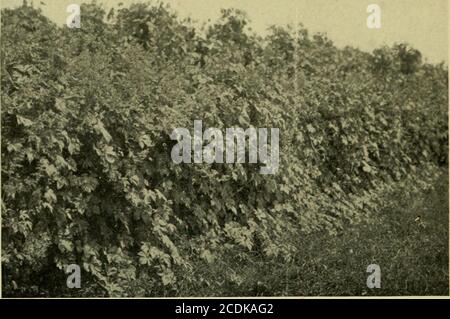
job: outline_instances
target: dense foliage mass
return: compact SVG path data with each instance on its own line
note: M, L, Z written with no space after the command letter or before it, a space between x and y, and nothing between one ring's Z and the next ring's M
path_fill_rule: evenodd
M224 10L220 20L199 30L188 21L181 21L165 6L139 4L106 13L101 7L91 4L81 6L81 29L55 25L31 6L2 10L1 61L2 253L4 295L72 294L65 287L65 266L75 263L83 268L83 295L151 295L177 292L178 278L189 275L191 280L198 280L192 266L200 261L208 264L234 250L287 260L298 250L292 239L316 231L339 232L347 225L368 219L384 205L379 195L409 177L409 193L426 185L436 166L447 163L448 146L447 101L448 72L445 66L422 63L420 52L404 44L381 48L369 54L349 47L340 50L322 34L309 35L306 29L273 27L264 39L248 32L246 15L236 10ZM169 136L175 127L192 128L195 119L201 119L205 127L275 127L280 129L280 167L276 175L260 175L257 164L174 164L169 156L173 142ZM420 172L421 183L411 177Z

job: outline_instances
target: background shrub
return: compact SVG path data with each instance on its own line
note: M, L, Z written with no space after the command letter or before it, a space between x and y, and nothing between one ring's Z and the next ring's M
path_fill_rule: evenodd
M198 259L206 265L229 251L290 260L299 252L295 238L318 230L334 234L348 225L368 220L386 204L379 195L394 183L420 171L431 179L437 165L447 165L448 143L448 72L445 66L422 63L420 52L404 44L381 48L369 54L352 48L337 49L323 34L310 36L304 28L273 27L268 37L262 38L248 32L246 14L235 10L223 10L221 19L202 30L198 30L162 5L133 5L108 14L96 4L82 5L82 29L71 29L57 26L31 6L2 10L1 66L2 104L2 261L5 295L64 294L66 264L81 264L86 274L81 295L138 295L177 290L177 277L194 272ZM175 165L169 157L173 141L168 136L175 127L192 127L194 119L202 119L205 127L276 127L280 129L280 168L276 175L260 175L256 164ZM411 183L409 191L413 193L429 186ZM147 284L136 288L136 282Z

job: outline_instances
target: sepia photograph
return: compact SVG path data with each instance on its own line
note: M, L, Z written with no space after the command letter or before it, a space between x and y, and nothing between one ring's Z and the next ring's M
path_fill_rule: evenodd
M1 118L1 298L194 298L393 297L449 297L449 156L448 125L449 93L449 0L1 0L0 48ZM207 315L213 311L252 313L272 313L270 305L223 305L223 310L180 303L174 313Z

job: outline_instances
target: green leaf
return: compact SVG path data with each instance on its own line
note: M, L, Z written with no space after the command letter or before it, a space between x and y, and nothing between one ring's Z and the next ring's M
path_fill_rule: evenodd
M28 127L34 124L33 121L30 120L26 118L19 115L17 115L17 123L20 125L24 125L22 126Z
M48 203L55 203L57 200L57 198L53 190L52 189L48 189L44 195L44 196Z

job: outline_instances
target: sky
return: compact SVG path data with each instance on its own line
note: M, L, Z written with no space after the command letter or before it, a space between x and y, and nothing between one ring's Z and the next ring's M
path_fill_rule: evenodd
M221 8L234 8L244 10L251 21L251 27L254 32L264 35L270 25L282 25L302 23L311 33L319 32L326 33L336 46L341 47L348 45L370 52L374 49L383 45L390 46L395 43L405 42L420 50L425 60L431 63L448 62L449 28L448 22L449 10L448 0L162 0L167 3L182 17L190 17L200 23L210 20L214 21L219 17ZM59 24L64 24L68 15L66 9L69 4L78 4L92 0L33 0L34 6L41 8L44 15ZM368 4L378 4L381 10L381 29L369 29L365 23L369 15L366 11ZM133 2L143 2L139 0L96 0L107 8L116 7L122 2L125 6ZM0 0L2 7L14 7L21 4L23 0Z

